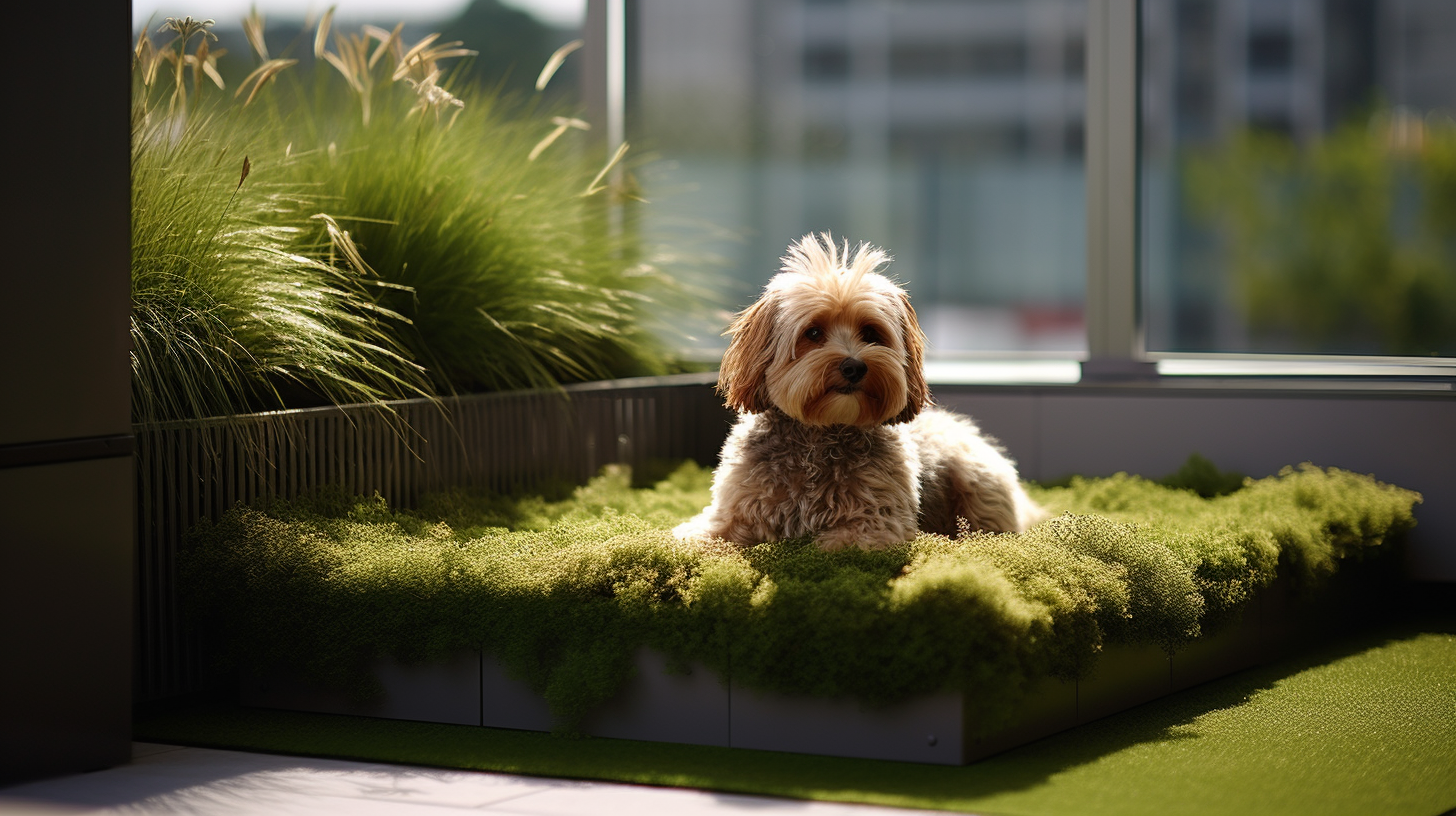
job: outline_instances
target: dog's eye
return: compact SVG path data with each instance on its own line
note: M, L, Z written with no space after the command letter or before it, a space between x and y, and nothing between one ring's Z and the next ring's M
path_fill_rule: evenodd
M879 332L872 326L866 326L862 328L860 335L863 342L871 344L884 344Z
M813 342L819 342L824 339L824 333L818 326L810 326L804 333L805 338Z

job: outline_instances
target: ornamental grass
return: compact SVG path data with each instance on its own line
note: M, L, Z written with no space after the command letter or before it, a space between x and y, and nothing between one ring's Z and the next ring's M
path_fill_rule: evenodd
M210 46L212 20L173 19L138 36L133 60L132 231L134 418L144 423L322 404L381 403L391 399L500 389L553 388L570 381L665 373L678 367L656 315L698 307L661 263L663 255L613 223L611 209L634 197L625 146L592 144L589 124L536 98L515 99L452 79L474 51L434 35L406 44L399 29L335 30L330 11L315 26L312 63L270 56L263 18L252 14L244 25L256 68L236 87L227 87L218 60L247 58Z

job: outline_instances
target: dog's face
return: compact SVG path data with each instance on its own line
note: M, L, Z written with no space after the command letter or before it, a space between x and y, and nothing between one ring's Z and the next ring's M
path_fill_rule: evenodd
M719 388L731 408L753 414L775 406L798 421L810 425L846 424L862 427L910 420L928 403L929 396L923 373L924 336L905 292L875 270L890 260L882 251L863 244L851 255L846 245L841 253L828 236L806 236L788 249L782 271L771 280L760 299L738 315L728 331L733 336L721 367Z

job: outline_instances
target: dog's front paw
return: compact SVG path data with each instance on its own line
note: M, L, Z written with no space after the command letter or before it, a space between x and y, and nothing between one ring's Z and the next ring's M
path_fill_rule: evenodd
M673 535L676 539L681 541L700 540L710 538L705 529L703 523L697 518L678 524L672 531Z

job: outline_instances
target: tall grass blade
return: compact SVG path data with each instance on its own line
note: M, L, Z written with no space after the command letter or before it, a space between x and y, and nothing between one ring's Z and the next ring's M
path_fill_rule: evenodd
M547 60L535 83L536 92L543 91L570 54L584 46L584 40L577 39L570 42L557 49Z

